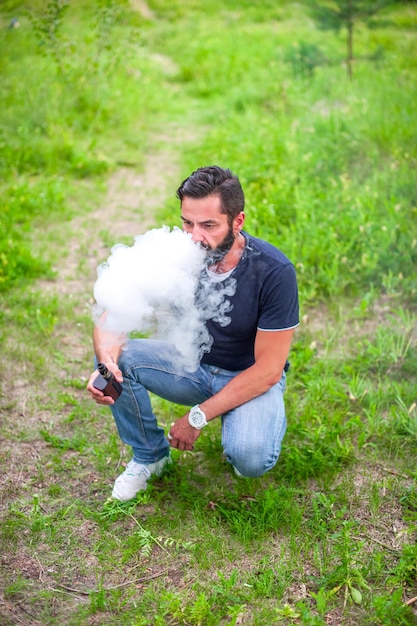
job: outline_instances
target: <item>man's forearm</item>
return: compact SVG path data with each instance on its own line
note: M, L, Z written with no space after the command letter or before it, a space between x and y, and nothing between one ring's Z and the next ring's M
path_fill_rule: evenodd
M122 346L125 340L125 336L116 335L105 330L99 325L95 327L93 335L93 342L94 350L97 360L105 363L112 362L117 363L121 352Z
M208 421L217 417L261 395L270 389L279 380L271 373L266 373L261 366L254 364L254 365L238 374L231 380L227 383L223 389L199 405L206 415Z
M252 366L236 375L222 390L201 404L201 408L206 414L208 420L212 419L263 394L280 380L289 352L294 329L271 332L258 331L255 342L255 362Z

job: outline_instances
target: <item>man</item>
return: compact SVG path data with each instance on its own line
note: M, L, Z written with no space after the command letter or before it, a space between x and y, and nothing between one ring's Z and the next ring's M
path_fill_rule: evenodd
M92 386L98 371L92 374L87 387L96 403L110 405L121 439L133 449L133 458L115 482L112 497L124 501L133 498L141 490L146 489L149 477L154 474L159 475L170 460L170 447L191 451L203 428L220 416L222 421L222 442L225 456L238 476L258 477L274 467L278 459L286 426L285 408L283 398L286 382L287 359L294 330L299 323L297 284L293 265L277 248L244 232L244 195L238 178L229 170L214 165L197 169L182 184L176 192L181 204L181 217L184 230L207 251L207 273L213 283L229 281L231 286L226 320L215 318L208 320L207 327L213 341L210 351L204 354L196 371L190 373L178 366L178 354L175 347L165 342L149 339L129 340L122 352L119 341L98 325L94 333L94 348L97 361L104 362L123 387L123 394L115 401ZM148 391L175 403L193 407L172 425L166 437L152 410Z

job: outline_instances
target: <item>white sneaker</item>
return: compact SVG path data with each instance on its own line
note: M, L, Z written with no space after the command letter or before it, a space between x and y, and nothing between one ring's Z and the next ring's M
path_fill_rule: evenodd
M112 493L112 498L122 501L127 501L135 497L140 490L146 490L148 479L153 475L160 476L166 465L172 462L170 454L155 463L147 464L139 464L132 459L128 464L124 472L116 479Z

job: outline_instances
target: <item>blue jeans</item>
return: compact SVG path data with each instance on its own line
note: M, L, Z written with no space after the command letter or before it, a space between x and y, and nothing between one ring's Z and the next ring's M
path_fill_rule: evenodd
M169 444L153 412L148 391L174 403L189 406L201 403L223 388L238 372L225 370L209 365L201 364L196 371L190 373L178 366L178 354L174 346L165 342L151 339L132 339L121 353L118 365L123 374L123 393L111 408L121 440L133 448L133 459L140 463L154 463L168 454ZM226 459L245 477L258 477L271 469L277 462L286 428L286 421L283 397L286 385L285 372L281 380L265 393L221 416L222 424L222 443Z

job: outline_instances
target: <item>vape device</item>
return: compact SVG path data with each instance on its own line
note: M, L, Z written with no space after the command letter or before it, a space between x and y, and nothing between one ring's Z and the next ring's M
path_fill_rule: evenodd
M117 381L112 373L108 369L104 363L98 363L97 368L99 373L92 385L97 389L103 392L104 395L112 397L115 400L117 400L122 392L122 388L121 384Z

